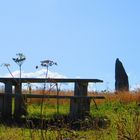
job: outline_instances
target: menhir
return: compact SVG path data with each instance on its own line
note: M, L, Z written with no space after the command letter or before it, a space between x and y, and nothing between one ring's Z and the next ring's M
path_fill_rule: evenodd
M115 90L118 91L129 91L129 83L127 74L125 70L121 61L117 58L116 60L115 69Z

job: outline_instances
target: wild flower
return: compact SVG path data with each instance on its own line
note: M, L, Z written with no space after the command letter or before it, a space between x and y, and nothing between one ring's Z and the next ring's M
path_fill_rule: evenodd
M41 61L41 66L45 67L54 66L52 65L57 65L57 63L53 61L49 60L45 60Z
M9 67L10 67L10 64L8 63L4 63L0 66L2 66L6 67L11 76L14 78L14 76L11 71Z
M25 55L22 54L24 53L19 53L15 55L19 56L16 58L12 58L15 63L18 64L20 71L20 79L21 77L21 67L23 63L26 59Z
M46 69L45 76L46 80L45 80L42 92L42 93L45 97L46 83L48 75L48 71L49 67L54 66L52 65L57 65L57 63L51 60L44 60L42 61L41 62L41 67L45 67ZM41 118L43 121L43 112L44 100L44 96L41 101L41 109L40 110ZM36 66L36 69L40 68L38 67L40 66ZM43 123L42 121L42 125L43 127ZM56 86L57 88L57 83Z

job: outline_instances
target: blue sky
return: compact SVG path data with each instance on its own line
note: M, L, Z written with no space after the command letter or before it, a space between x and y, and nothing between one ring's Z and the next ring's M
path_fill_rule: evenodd
M97 85L97 89L102 88L103 90L107 88L114 89L115 63L116 58L120 58L124 65L126 71L129 75L130 86L133 87L138 84L140 84L140 63L139 59L140 45L140 0L86 0L26 0L22 1L16 0L5 0L0 2L0 45L1 49L0 54L0 63L10 63L12 72L16 71L18 67L12 60L11 57L16 57L16 53L22 52L26 55L27 59L23 66L23 70L27 73L32 72L36 72L35 66L39 64L41 60L48 59L54 60L58 63L58 67L52 67L50 71L56 72L67 77L73 78L77 77L84 78L97 78L105 80L103 85ZM4 75L7 74L7 70L0 66L0 75Z

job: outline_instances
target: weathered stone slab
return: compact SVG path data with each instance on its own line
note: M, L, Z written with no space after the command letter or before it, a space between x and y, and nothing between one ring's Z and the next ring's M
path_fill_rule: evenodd
M117 58L116 60L115 69L115 90L118 91L129 91L129 83L127 74L125 70L121 61Z

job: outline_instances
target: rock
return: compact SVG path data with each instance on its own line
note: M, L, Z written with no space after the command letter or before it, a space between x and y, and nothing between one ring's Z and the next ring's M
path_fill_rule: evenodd
M115 69L115 90L118 91L129 91L129 83L127 74L125 70L121 61L117 58L116 60Z

